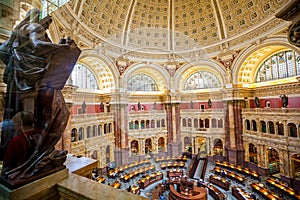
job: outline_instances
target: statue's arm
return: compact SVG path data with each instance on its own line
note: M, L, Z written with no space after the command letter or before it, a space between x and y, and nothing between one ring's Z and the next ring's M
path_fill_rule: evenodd
M63 44L57 44L53 43L49 40L50 39L45 37L46 33L46 30L41 25L36 23L37 24L31 24L28 28L29 32L29 37L32 42L33 46L37 48L37 47L54 48L66 48L70 47L70 45L69 43Z

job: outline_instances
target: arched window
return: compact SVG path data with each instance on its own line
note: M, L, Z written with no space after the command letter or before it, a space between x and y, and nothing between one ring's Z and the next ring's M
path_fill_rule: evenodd
M82 127L79 128L78 140L83 140L84 138L83 139L84 133L84 128Z
M102 133L102 125L98 125L98 135L99 137Z
M74 66L74 68L71 75L72 80L72 84L78 86L79 88L98 89L96 78L92 71L88 69L85 65L78 63Z
M290 77L300 75L300 57L298 53L294 51L290 50L286 51L282 51L272 55L263 62L259 68L257 73L256 76L256 82L261 82Z
M165 119L162 119L161 122L162 127L165 127Z
M95 124L93 127L93 136L94 138L97 134L97 126Z
M162 137L161 136L158 140L158 152L164 152L165 150L165 139Z
M134 129L133 122L131 122L133 121L129 122L129 129L132 130Z
M153 78L148 75L144 74L138 74L133 76L128 80L127 89L130 91L158 91L158 87L156 83Z
M87 129L87 138L90 138L91 136L91 126L88 126Z
M135 155L139 152L139 144L137 140L133 140L131 143L131 152L134 156Z
M205 120L205 128L209 128L210 126L209 119L207 117Z
M223 128L223 120L222 119L218 119L218 128Z
M145 129L145 120L141 120L141 129Z
M261 132L266 133L266 122L264 121L260 121L261 128Z
M191 118L188 118L188 127L192 127L192 122Z
M193 90L211 88L220 88L221 86L220 80L213 74L210 72L204 71L200 71L193 74L189 77L187 79L184 85L184 90Z
M184 127L188 126L187 125L186 118L183 118L182 121L183 128Z
M152 119L151 122L151 128L155 128L155 120Z
M108 133L112 133L112 123L109 123L108 129Z
M71 142L75 142L77 138L76 137L77 133L77 129L75 127L73 130L72 128L71 135Z
M275 124L271 121L268 122L269 130L270 135L271 134L275 134L274 125Z
M104 134L105 134L109 133L107 132L108 128L107 124L104 124Z
M150 120L146 120L146 127L147 129L150 128Z
M157 128L160 128L160 120L158 118L157 123Z
M288 126L288 130L290 138L291 137L297 137L297 128L295 124L293 123L289 123Z
M195 118L193 124L194 122L194 128L198 128L198 120L199 119Z
M251 143L249 145L249 158L250 162L252 162L256 164L257 164L257 149L255 145Z
M139 129L139 122L140 121L136 120L134 125L135 129Z
M255 120L252 120L252 125L253 131L257 131L257 125Z
M278 122L276 122L278 133L278 135L284 135L284 127L282 123Z
M199 120L199 126L200 128L204 128L204 121L201 117Z
M246 120L246 130L250 130L250 121L248 120Z
M212 128L216 128L217 127L217 123L215 118L213 118L212 121Z

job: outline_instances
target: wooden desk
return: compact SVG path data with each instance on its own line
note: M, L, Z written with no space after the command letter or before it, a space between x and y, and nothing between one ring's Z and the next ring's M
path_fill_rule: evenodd
M212 184L209 183L205 185L209 190L209 195L210 195L216 200L225 200L225 196L219 189L212 185Z
M215 163L216 165L224 167L230 169L234 170L234 171L242 173L250 176L254 178L258 179L259 177L258 173L247 168L242 168L241 166L237 166L223 161L215 161Z
M195 186L190 190L186 193L184 190L182 195L182 193L175 190L174 185L170 185L169 200L207 200L207 192L205 188L203 187L197 187Z
M143 178L138 180L138 182L137 182L140 188L145 189L145 188L153 183L163 179L163 174L161 172L157 172L155 173L150 174L152 175L147 175Z
M279 198L279 196L272 192L266 189L262 184L258 183L252 183L251 186L253 189L254 190L258 192L263 195L266 199L273 200L281 200L281 198Z
M255 199L251 198L250 194L244 191L243 189L233 186L232 189L232 195L238 199L239 200L253 200Z
M212 174L209 178L209 182L210 182L222 188L226 191L230 190L229 189L230 184L227 180L226 182L226 179L216 176L212 176Z
M121 183L119 181L115 181L111 186L118 189L121 187Z
M106 179L102 176L99 177L95 180L100 183L105 183L105 181Z
M133 185L131 188L130 192L134 194L138 194L139 195L140 194L140 190L139 186Z
M274 179L270 178L267 178L266 183L278 189L283 192L287 195L298 200L300 200L300 196L298 192L298 195L297 192L293 189L284 185L283 183L279 182Z
M168 178L177 177L182 177L183 175L183 170L171 170L167 171L167 176Z
M226 177L233 179L243 184L245 182L246 178L244 178L244 177L240 175L227 170L222 169L219 167L215 167L214 169L215 173L219 174L223 173L221 172L224 171L226 175Z

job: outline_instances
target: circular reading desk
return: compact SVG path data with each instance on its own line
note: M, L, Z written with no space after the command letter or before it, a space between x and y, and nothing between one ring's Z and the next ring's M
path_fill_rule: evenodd
M204 187L200 187L194 186L191 188L182 186L181 184L179 187L180 188L176 190L174 187L174 185L170 185L169 200L207 200L207 191Z

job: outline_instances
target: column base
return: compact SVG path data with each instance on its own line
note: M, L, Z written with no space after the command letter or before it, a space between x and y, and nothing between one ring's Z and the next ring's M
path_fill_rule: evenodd
M168 155L174 157L172 156L177 156L181 155L182 151L182 143L180 142L172 142L174 143L169 143L168 146Z
M127 163L128 163L129 159L129 149L118 149L120 150L116 150L114 151L115 157L115 161L116 167L118 167L123 165Z
M236 165L244 166L244 150L241 150L233 148L227 148L229 149L225 149L227 150L226 159L227 159L229 163Z

